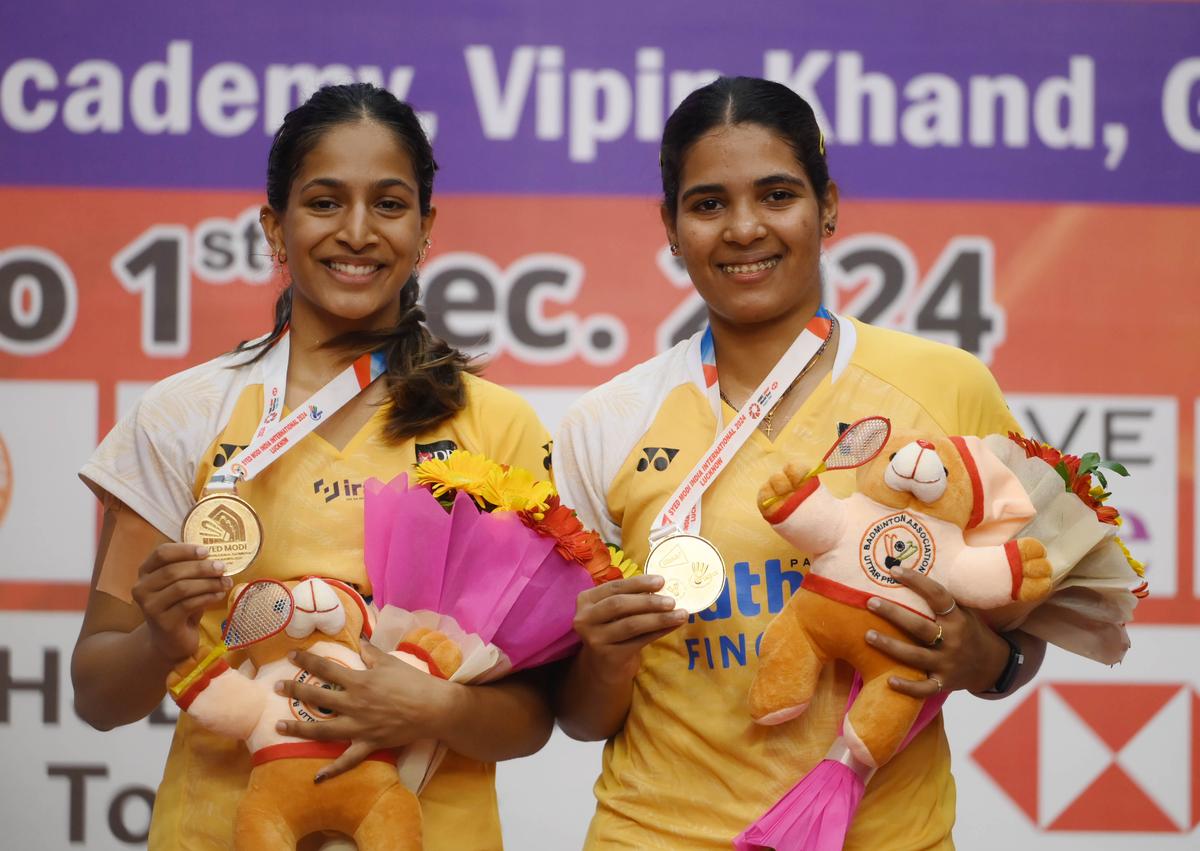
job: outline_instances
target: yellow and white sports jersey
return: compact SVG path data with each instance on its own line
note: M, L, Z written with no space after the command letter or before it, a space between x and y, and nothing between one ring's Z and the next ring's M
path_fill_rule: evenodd
M598 801L586 848L596 849L728 849L732 839L773 804L826 754L844 714L852 672L848 667L827 665L818 693L804 715L780 727L754 725L745 705L763 631L802 581L808 560L774 533L757 511L756 494L765 480L791 459L815 465L838 437L840 426L877 413L889 417L895 426L921 429L935 435L1006 432L1017 427L990 372L973 356L956 349L842 318L834 368L772 442L756 430L703 496L701 533L719 548L727 564L728 585L716 604L644 650L625 727L607 743L595 791ZM699 370L699 335L585 395L565 416L554 449L556 481L566 503L641 563L647 555L647 537L666 500L709 447L718 430ZM895 851L950 847L956 800L948 747L940 716L874 777L851 828L845 848ZM853 491L853 470L823 474L822 480L839 497ZM726 424L736 412L723 405Z
M315 574L347 581L370 593L363 562L363 482L372 477L387 481L421 461L462 448L548 477L550 438L530 406L515 393L468 374L466 408L450 420L424 434L395 445L383 435L387 407L381 407L341 451L313 433L238 491L258 512L263 524L263 549L254 564L236 578L240 582L262 578L293 579ZM184 518L216 467L249 443L262 411L263 377L258 364L228 368L240 360L224 356L165 380L149 390L132 413L114 428L80 473L92 487L112 494L173 540L178 538ZM249 774L250 759L243 743L207 732L182 713L154 807L149 847L211 851L231 848L234 811ZM474 762L451 752L421 796L427 851L474 849L491 851L502 846L492 764ZM101 574L97 589L129 602L136 575ZM223 609L205 615L201 625L207 643L218 642ZM243 660L235 653L229 662L235 667Z

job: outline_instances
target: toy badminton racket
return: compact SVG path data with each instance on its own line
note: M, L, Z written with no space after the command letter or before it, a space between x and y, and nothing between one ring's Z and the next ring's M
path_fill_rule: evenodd
M806 481L827 471L851 469L864 465L876 457L885 445L890 435L890 421L885 417L876 415L860 419L845 429L816 466L805 475L802 481ZM782 500L783 496L773 496L761 502L761 508L765 510Z
M265 579L249 583L240 591L234 601L222 631L222 641L213 648L194 670L172 687L172 692L177 696L182 695L208 668L229 651L240 649L277 634L287 627L294 613L294 601L289 589L282 583L275 580Z

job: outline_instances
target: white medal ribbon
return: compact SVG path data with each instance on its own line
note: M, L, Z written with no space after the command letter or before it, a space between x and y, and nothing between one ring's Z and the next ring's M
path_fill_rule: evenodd
M832 333L832 318L822 307L772 369L727 426L719 431L712 445L663 506L658 523L650 530L649 541L651 546L672 535L683 533L697 534L700 527L700 505L703 494L757 427L759 422L779 401L785 392L820 352ZM721 422L719 386L714 379L707 388L710 397L716 397L717 423Z
M349 402L386 370L386 361L382 351L364 354L301 404L285 419L281 419L285 392L290 349L290 333L285 332L261 361L265 375L263 385L264 398L262 414L250 445L213 474L213 482L250 481Z

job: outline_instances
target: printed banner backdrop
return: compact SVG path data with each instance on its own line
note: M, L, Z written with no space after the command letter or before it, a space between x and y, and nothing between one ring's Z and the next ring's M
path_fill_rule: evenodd
M105 849L141 844L176 710L169 703L143 723L101 735L74 717L68 668L96 548L97 506L74 474L101 438L150 384L265 330L277 286L257 223L269 137L284 113L321 83L368 79L413 102L435 140L439 215L422 294L436 333L491 360L487 376L524 392L551 428L577 394L683 338L704 322L702 305L667 250L657 211L657 143L666 114L690 91L722 72L766 76L792 86L816 107L843 198L838 233L824 261L831 308L970 349L991 366L1026 431L1074 453L1095 449L1133 473L1114 485L1128 543L1148 565L1152 596L1139 607L1129 659L1113 671L1052 650L1035 686L998 703L957 695L946 708L959 787L959 848L1194 848L1200 812L1200 563L1196 545L1200 341L1200 5L1190 2L1012 2L676 3L358 4L333 14L319 4L79 4L47 0L6 13L0 46L0 740L8 768L0 779L5 846ZM557 737L539 756L500 767L500 794L509 848L578 848L587 824L600 749Z

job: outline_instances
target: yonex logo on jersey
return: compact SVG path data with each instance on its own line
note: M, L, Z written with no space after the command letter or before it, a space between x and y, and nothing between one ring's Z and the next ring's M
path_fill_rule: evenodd
M435 459L445 461L450 454L459 448L453 440L443 440L428 444L415 444L417 464Z
M234 444L222 443L218 445L217 453L214 456L212 463L213 468L219 468L225 465L230 458L242 452L248 448L249 444Z
M323 497L326 504L341 498L352 500L362 499L362 482L352 482L348 479L334 480L327 484L324 479L318 479L313 484L313 493Z
M652 467L659 472L666 471L679 451L677 448L657 447L642 447L644 457L639 460L636 468L640 473Z

